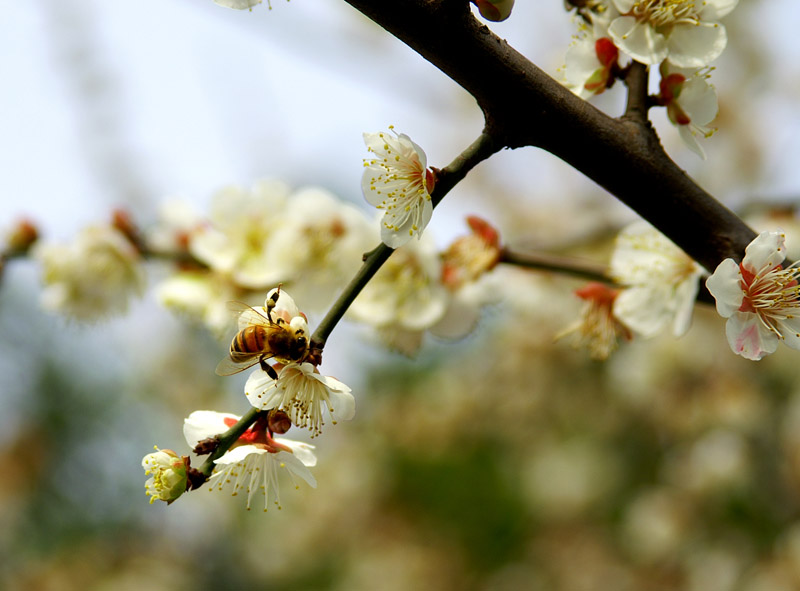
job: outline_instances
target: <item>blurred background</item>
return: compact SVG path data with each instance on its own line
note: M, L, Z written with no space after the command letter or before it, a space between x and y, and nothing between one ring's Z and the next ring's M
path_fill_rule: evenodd
M472 336L454 344L428 339L414 360L378 349L369 330L343 323L330 338L323 370L349 384L357 397L357 416L317 437L317 490L284 486L282 510L245 512L244 499L199 490L172 505L148 504L140 462L154 444L188 454L181 432L182 419L197 408L242 413L249 407L241 392L245 377L218 378L213 369L228 347L202 326L171 315L149 290L122 316L88 326L41 311L41 268L30 259L8 261L0 288L0 589L371 589L784 591L800 588L800 378L797 353L785 348L756 364L730 354L721 320L711 308L697 306L692 332L679 340L633 341L602 363L554 338L579 312L575 279L500 267L491 274L497 295ZM479 134L483 122L474 101L439 71L343 3L275 0L250 12L229 11L204 0L3 2L0 62L6 89L0 114L0 226L7 231L22 217L35 222L44 241L67 241L87 225L109 221L113 208L127 209L142 228L155 224L161 204L177 195L207 213L212 195L223 186L277 177L295 186L320 185L366 210L359 187L365 151L361 134L394 125L426 149L430 165L445 166ZM720 95L719 131L704 144L709 159L702 161L683 146L661 111L652 116L670 155L710 192L766 229L782 226L792 242L800 180L800 46L794 33L800 10L793 0L744 0L725 21L730 41L711 78ZM635 216L582 176L544 152L527 149L500 153L471 173L438 208L429 230L441 247L464 230L464 216L473 212L493 222L509 245L606 261L614 231ZM575 28L560 1L519 2L510 20L490 27L538 65L555 76ZM620 114L624 92L616 86L595 102L610 115ZM170 272L164 265L147 268L151 287Z

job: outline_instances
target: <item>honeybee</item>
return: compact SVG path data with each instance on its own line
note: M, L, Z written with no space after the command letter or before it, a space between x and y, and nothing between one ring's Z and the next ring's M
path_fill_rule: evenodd
M267 299L266 306L262 311L240 302L229 302L229 309L240 313L238 320L239 331L234 337L231 343L228 356L217 365L216 374L222 376L232 375L245 370L258 363L273 379L277 379L276 371L265 360L272 358L284 363L303 361L308 352L309 344L307 333L307 322L302 315L287 319L273 311L280 295L280 290L274 290ZM284 293L284 297L291 299Z

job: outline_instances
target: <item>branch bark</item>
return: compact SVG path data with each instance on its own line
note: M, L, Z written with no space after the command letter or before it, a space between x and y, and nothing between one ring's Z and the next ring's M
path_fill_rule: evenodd
M665 153L656 135L647 123L630 117L611 118L573 94L525 58L473 17L466 0L345 0L436 66L473 96L484 113L487 133L508 148L535 146L546 150L568 163L625 203L669 237L694 259L711 271L726 257L740 260L746 246L755 236L753 230L689 178Z

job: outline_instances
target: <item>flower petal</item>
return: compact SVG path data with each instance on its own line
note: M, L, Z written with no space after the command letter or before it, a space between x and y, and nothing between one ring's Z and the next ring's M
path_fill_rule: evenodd
M669 54L667 58L670 63L680 67L704 67L721 55L727 44L727 35L725 27L719 23L702 21L699 22L679 23L675 25L666 42Z
M715 299L717 311L723 318L729 318L742 306L744 295L741 285L741 275L739 267L731 258L722 261L714 272L706 281L706 287Z
M232 420L237 423L240 417L236 415L228 413L220 413L215 411L199 410L191 413L189 417L184 420L183 433L188 445L193 448L201 441L210 437L223 433L229 429L224 419Z
M654 337L672 320L673 310L671 306L672 290L666 286L650 285L652 286L633 287L622 290L614 302L613 311L614 316L631 329L646 338Z
M706 155L704 149L697 140L695 136L695 133L691 125L677 125L679 134L685 145L693 152L698 155L701 159L706 160Z
M745 312L737 312L729 318L726 324L726 335L731 349L736 353L747 359L754 360L760 360L765 356L772 353L777 349L779 342L779 337L762 324L757 314Z
M757 237L747 246L745 256L742 262L745 268L755 273L764 270L769 270L782 263L786 257L785 242L785 234L778 232L763 232Z
M610 23L608 33L618 47L629 55L635 60L648 65L657 65L667 57L669 51L666 38L648 25L639 23L636 18L629 16L621 16Z
M739 0L706 0L700 10L700 15L703 20L710 21L718 20L731 12L738 4Z
M295 457L299 459L305 466L312 467L316 465L317 459L312 450L315 449L315 446L304 442L283 438L275 438L275 441L290 448Z
M673 297L676 305L673 322L673 335L676 337L682 337L687 332L690 327L696 299L699 288L699 283L695 275L677 286Z

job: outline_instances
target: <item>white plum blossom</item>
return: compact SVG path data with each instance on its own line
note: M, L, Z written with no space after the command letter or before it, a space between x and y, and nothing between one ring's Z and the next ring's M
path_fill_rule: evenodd
M567 51L563 71L563 83L576 94L582 98L587 99L596 94L600 94L613 83L614 68L618 66L619 51L608 34L608 26L611 18L619 15L612 7L603 6L603 11L597 12L588 9L583 13L592 23L581 22L578 33Z
M618 236L610 265L610 275L618 283L625 287L615 300L613 310L615 316L629 328L645 337L653 337L671 324L673 336L682 336L689 327L703 269L670 240L645 221L638 221L628 226Z
M159 208L159 218L157 224L147 232L146 239L147 248L155 253L178 254L184 254L188 249L191 234L197 229L202 227L202 219L200 215L190 203L177 199L170 199L162 204Z
M245 394L254 407L265 410L274 408L284 410L289 416L295 426L309 429L313 437L321 433L324 422L324 414L328 413L334 425L339 420L349 420L355 415L355 401L349 387L332 377L319 374L311 363L290 363L281 367L276 381L259 367L251 374L245 386Z
M265 428L255 429L251 426L228 451L215 461L215 468L209 479L210 490L229 491L235 496L242 492L247 493L247 509L249 510L253 494L260 490L264 495L266 512L271 501L280 508L279 471L285 468L296 488L298 488L296 477L303 480L316 489L316 480L307 468L316 465L316 457L313 452L314 446L305 443L283 438L272 438ZM240 419L236 415L206 411L195 411L184 422L184 435L189 445L193 448L201 441L225 432Z
M362 179L362 190L367 202L385 212L382 219L381 240L393 249L406 243L414 236L419 237L431 219L433 207L430 193L435 181L433 173L427 169L427 158L424 151L405 134L394 135L381 132L363 134L367 150L374 154L373 158L364 160L365 169Z
M280 181L263 180L250 191L235 186L227 187L215 195L212 205L211 224L199 228L190 235L189 249L192 255L215 271L229 275L234 282L241 286L256 289L276 284L283 279L276 273L272 264L274 257L269 247L273 233L282 220L290 188Z
M81 321L96 320L114 313L125 313L130 297L143 293L145 278L139 252L124 234L111 226L92 226L81 231L72 243L66 245L38 244L33 248L33 256L42 263L44 287L41 298L42 305L47 309L65 314Z
M661 66L660 103L666 106L669 120L678 127L681 138L688 147L705 160L705 152L697 140L697 136L708 138L715 130L706 126L717 116L718 106L716 90L707 80L710 76L707 69L684 69L669 67L666 63Z
M304 308L317 310L326 308L361 266L363 253L374 247L374 229L362 212L350 205L342 202L329 192L321 188L311 187L299 190L292 195L286 208L283 222L274 230L268 248L272 254L272 270L304 304Z
M227 276L218 273L196 270L177 272L166 279L157 286L155 291L157 299L166 307L178 313L183 314L194 320L199 320L216 335L223 336L230 330L233 319L227 303L233 301L250 300L249 294L231 282Z
M608 86L612 78L612 69L617 63L619 53L617 48L608 37L597 38L592 35L587 35L575 41L566 52L565 65L563 72L566 86L581 98L587 99L597 94L601 94Z
M156 451L145 456L142 461L142 465L145 470L145 475L152 475L145 484L146 493L150 498L151 504L158 500L164 501L170 504L184 493L187 489L187 466L183 459L173 451L168 449L161 450L155 446Z
M636 61L649 65L657 65L666 59L675 66L689 68L699 68L707 65L722 53L727 43L727 34L724 26L717 21L731 12L739 4L737 0L611 0L613 6L621 14L610 22L608 33L618 47Z
M427 235L419 241L413 241L397 249L360 293L348 311L351 318L377 328L382 340L395 349L406 354L412 354L419 346L425 331L433 327L444 318L452 297L442 283L442 266L433 240Z
M800 269L797 262L784 269L782 264L786 256L784 233L764 231L747 246L744 259L739 265L731 258L723 260L706 282L708 289L715 298L718 313L727 319L726 334L731 349L740 356L753 360L759 360L775 351L781 341L793 349L800 351Z

